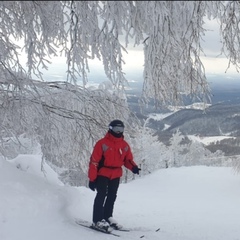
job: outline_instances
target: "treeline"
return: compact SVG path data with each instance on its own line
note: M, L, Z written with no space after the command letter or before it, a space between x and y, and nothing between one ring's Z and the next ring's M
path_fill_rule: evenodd
M206 146L206 148L212 152L216 152L217 150L221 150L224 154L225 156L229 156L240 155L240 137L236 137L238 138L232 138L226 139L212 143L211 144Z

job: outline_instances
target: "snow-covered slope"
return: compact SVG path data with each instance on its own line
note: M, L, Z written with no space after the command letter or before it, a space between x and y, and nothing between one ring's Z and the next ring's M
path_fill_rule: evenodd
M121 239L131 240L140 238L144 239L159 240L237 240L240 236L239 220L240 212L239 204L240 200L240 175L234 173L231 168L224 168L199 166L195 167L172 168L159 170L147 176L137 177L134 181L120 185L117 201L115 205L115 218L125 226L134 229L130 233L118 232L122 235ZM62 185L57 178L55 173L45 164L45 177L40 171L40 167L41 156L21 155L11 163L1 159L0 163L0 240L7 240L77 240L81 239L96 240L117 239L115 237L80 227L73 222L75 218L91 221L92 213L92 205L96 193L84 187L76 188ZM155 232L159 227L161 231Z

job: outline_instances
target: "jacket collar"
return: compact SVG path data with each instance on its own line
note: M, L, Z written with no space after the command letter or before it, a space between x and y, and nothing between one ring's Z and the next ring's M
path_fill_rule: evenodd
M107 132L105 136L105 138L106 138L112 141L117 142L122 141L124 138L124 136L120 137L121 138L114 137L111 133Z

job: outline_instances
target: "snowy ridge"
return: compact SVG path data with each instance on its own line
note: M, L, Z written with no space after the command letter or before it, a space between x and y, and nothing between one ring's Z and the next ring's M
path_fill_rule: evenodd
M240 210L239 206L240 196L240 176L234 173L232 168L196 166L192 167L172 168L159 170L147 176L141 177L126 184L120 184L117 201L115 207L114 217L125 226L134 230L130 232L121 232L121 239L131 240L141 238L155 240L227 240L238 239L240 235L239 220ZM115 239L115 236L108 236L82 228L73 222L77 218L91 222L93 201L96 193L85 187L75 187L63 186L56 178L54 182L54 172L48 167L44 176L33 167L41 162L41 156L33 155L31 162L30 156L20 155L18 159L11 162L0 159L0 192L1 196L0 209L0 240L53 240L64 240L68 239L75 240L83 239L98 240ZM20 164L22 168L16 168ZM27 164L29 168L23 168Z
M215 136L207 137L203 137L192 135L188 135L188 138L192 140L193 141L195 141L200 142L206 145L209 145L211 143L217 143L215 142L220 141L224 139L235 139L235 137L227 136Z

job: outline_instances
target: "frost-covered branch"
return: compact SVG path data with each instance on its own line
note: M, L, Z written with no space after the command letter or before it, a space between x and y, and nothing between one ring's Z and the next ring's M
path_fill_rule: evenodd
M0 141L2 146L7 144L13 137L16 138L20 136L24 133L30 139L34 139L40 143L44 159L61 168L68 168L78 167L81 171L86 173L91 150L96 140L103 136L108 129L107 127L110 121L115 118L120 118L126 122L126 126L131 133L131 127L134 117L128 110L126 99L121 98L110 89L100 89L90 90L65 82L45 82L30 80L24 78L21 86L16 86L13 81L2 81L0 109L0 118L1 124L0 129L1 133L1 137ZM2 155L6 155L4 148L0 148Z
M220 32L222 39L222 52L229 58L229 65L234 64L239 71L240 54L239 43L240 9L238 1L0 1L0 115L1 145L0 150L4 150L4 142L25 132L33 138L37 138L41 146L44 157L59 166L70 165L78 165L83 170L86 166L86 162L89 157L89 150L95 140L105 132L107 124L114 118L120 118L129 122L129 129L133 122L125 98L122 98L127 80L123 71L124 60L123 53L127 53L131 42L135 46L143 46L145 60L143 68L143 100L147 101L151 98L155 99L156 104L177 104L181 102L182 96L189 95L207 101L210 89L206 80L205 71L200 55L203 51L201 44L201 40L207 30L203 28L205 19L217 19L220 24ZM89 61L94 59L102 61L105 73L112 85L112 89L104 88L91 91L86 87L90 70ZM43 69L47 70L52 57L65 56L67 77L66 81L60 82L46 82L42 73ZM26 62L22 62L20 55L23 51L27 57ZM36 77L41 80L35 82Z
M0 43L1 57L0 61L5 70L22 71L23 67L18 58L20 48L27 53L27 72L44 79L42 75L42 69L47 69L51 61L51 57L61 55L66 57L66 70L69 82L77 83L80 77L84 85L88 82L87 77L90 70L88 60L97 58L102 61L106 75L116 88L124 88L126 81L123 70L124 59L122 54L128 50L129 43L133 42L135 46L140 45L144 47L145 62L143 72L144 81L143 96L146 100L152 98L161 103L179 102L183 94L204 98L209 96L209 89L205 75L205 70L200 58L202 50L200 41L206 31L203 27L204 18L217 19L220 23L220 31L223 41L223 46L222 50L229 59L229 63L234 64L238 71L239 65L239 1L233 1L94 1L1 1L0 6L1 21L0 26Z
M221 6L221 11L219 14L219 18L220 22L221 30L220 32L223 40L223 44L222 51L226 56L229 60L229 62L228 69L232 63L235 66L237 71L239 72L240 66L240 45L239 47L240 37L239 33L240 31L240 5L239 1L226 1L225 6Z

